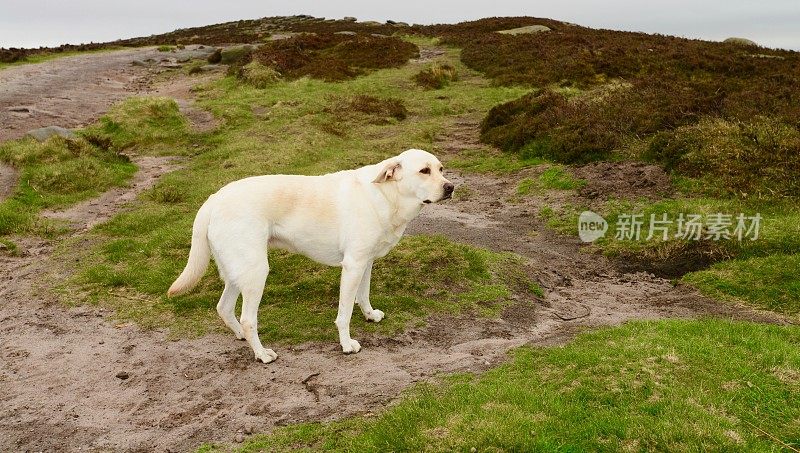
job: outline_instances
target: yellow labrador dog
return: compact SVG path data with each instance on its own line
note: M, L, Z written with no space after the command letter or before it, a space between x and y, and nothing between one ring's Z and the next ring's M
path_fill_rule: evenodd
M217 306L218 314L239 339L246 339L258 359L267 364L277 358L275 351L263 347L257 334L257 314L269 268L267 254L268 246L303 254L322 264L342 267L338 311L335 321L343 353L357 353L360 349L359 343L350 337L350 324L354 303L358 303L367 321L380 322L385 313L372 307L369 299L371 267L375 259L385 256L400 239L410 221L418 215L423 205L451 198L455 186L443 176L441 162L433 155L423 150L411 149L374 165L319 176L271 175L252 177L230 183L208 198L199 210L193 225L191 248L186 267L169 289L168 296L179 295L191 289L203 277L212 253L225 287ZM241 324L235 317L235 306L240 292L243 298Z

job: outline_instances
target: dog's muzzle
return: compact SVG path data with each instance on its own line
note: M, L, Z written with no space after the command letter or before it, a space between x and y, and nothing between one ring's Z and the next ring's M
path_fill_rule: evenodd
M452 195L454 191L454 184L448 182L444 184L443 189L444 187L444 194L441 200L444 200L452 198Z

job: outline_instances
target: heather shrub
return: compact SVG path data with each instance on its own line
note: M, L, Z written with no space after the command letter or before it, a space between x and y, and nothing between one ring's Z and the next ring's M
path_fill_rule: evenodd
M318 33L313 35L308 34L298 35L287 39L270 42L262 46L253 55L253 59L264 65L272 67L288 79L295 79L306 76L327 81L339 81L354 78L367 70L402 66L411 58L419 54L416 45L394 37L377 37L369 35L346 35L330 33Z
M406 106L401 99L393 98L382 98L366 95L356 95L351 97L342 97L333 98L330 106L325 109L326 112L333 114L342 120L353 119L361 120L373 124L386 124L392 120L401 121L407 117L408 113Z

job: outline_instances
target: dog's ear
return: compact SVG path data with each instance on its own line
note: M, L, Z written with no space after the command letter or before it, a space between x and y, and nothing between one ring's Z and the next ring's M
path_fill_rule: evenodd
M399 176L398 171L401 167L400 162L394 161L389 161L386 165L381 171L378 175L373 181L373 183L380 183L392 180L400 180Z

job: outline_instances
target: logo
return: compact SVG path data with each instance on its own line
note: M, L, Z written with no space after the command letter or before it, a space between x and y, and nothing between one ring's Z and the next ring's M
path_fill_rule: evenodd
M589 211L585 211L580 214L578 221L578 234L580 239L584 242L592 242L604 236L608 229L608 224L604 218L595 212Z

